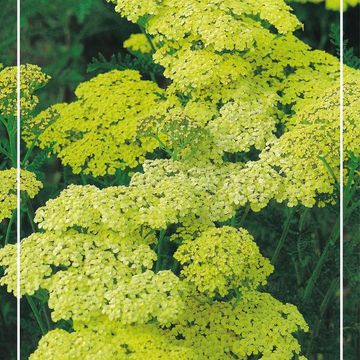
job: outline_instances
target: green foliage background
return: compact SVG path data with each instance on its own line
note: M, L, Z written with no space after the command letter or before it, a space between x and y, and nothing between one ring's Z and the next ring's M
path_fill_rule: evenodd
M339 218L338 205L321 209L307 209L300 207L291 210L274 203L259 213L240 214L239 220L254 236L263 254L276 262L276 271L269 280L268 289L279 300L297 305L311 327L311 333L302 336L301 343L309 359L323 359L334 360L339 358L339 256L337 238L330 250L310 297L306 298L306 286L332 234L336 234ZM121 44L132 33L139 32L138 27L122 19L113 11L113 7L103 0L28 0L22 1L21 18L21 50L22 62L40 65L52 78L48 86L40 91L40 103L39 110L57 102L73 100L73 91L77 84L99 72L114 68L130 67L138 69L146 75L148 68L153 65L144 59L136 59L127 54ZM345 358L351 360L360 358L359 331L359 253L360 233L358 224L360 215L358 211L347 222L345 230ZM44 184L43 189L30 208L23 208L22 236L32 233L32 223L25 214L31 213L48 199L54 197L70 183L94 183L101 188L109 179L104 178L99 182L88 176L75 176L54 157L47 158L47 153L36 151L32 161L32 169ZM298 36L313 47L335 54L339 51L338 25L339 13L326 11L323 5L309 4L304 5L294 4L294 11L305 26L303 32L298 31ZM30 306L35 306L49 329L56 326L49 321L48 310L41 295L31 301L22 300L21 324L22 328L22 358L27 359L29 354L36 348L41 332ZM2 0L0 15L0 64L13 65L16 60L16 2L12 0ZM0 359L15 359L16 323L15 300L0 288ZM360 11L358 7L349 10L345 15L345 32L346 42L345 61L348 65L359 68L359 17ZM56 324L66 328L68 323ZM354 192L353 199L360 194Z

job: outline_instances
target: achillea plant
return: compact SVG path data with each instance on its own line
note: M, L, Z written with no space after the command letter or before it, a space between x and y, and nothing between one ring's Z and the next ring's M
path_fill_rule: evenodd
M157 144L153 139L137 137L137 127L140 119L148 116L149 111L158 105L162 100L163 90L151 81L141 81L139 72L128 70L121 72L116 70L97 77L79 86L76 91L78 100L70 104L58 104L44 111L29 124L24 133L24 137L29 145L35 138L34 129L41 133L38 140L40 147L46 147L52 144L52 151L58 154L65 164L69 164L75 172L91 173L96 176L115 173L116 169L128 166L133 167L144 161L146 153L153 151Z
M11 67L3 67L0 63L0 130L2 134L0 141L0 223L5 219L10 219L7 228L5 239L5 244L9 241L10 231L15 219L14 211L17 204L16 180L17 174L16 166L17 150L16 142L17 130L16 126L17 106L17 68L13 66ZM20 90L21 116L27 117L36 106L38 102L38 97L33 93L46 83L48 78L37 65L21 65L20 70L22 77ZM41 182L37 180L35 174L26 170L22 170L20 175L21 189L26 196L30 198L34 198L42 187Z
M26 116L31 111L35 108L38 102L38 97L33 93L38 89L46 84L49 78L41 70L38 66L26 64L20 67L21 80L20 95L22 116ZM2 68L0 65L0 110L1 116L5 118L12 117L16 117L16 108L17 73L17 69L15 66Z
M184 0L180 3L168 0L116 1L116 10L123 16L139 24L146 34L130 38L125 45L134 52L151 54L155 62L163 67L166 81L152 82L144 79L135 70L116 70L100 75L80 85L76 92L77 100L69 104L57 104L27 122L23 137L28 144L36 143L40 148L49 148L76 172L95 176L112 175L119 169L135 169L129 186L114 186L100 189L92 185L72 185L37 211L35 219L41 231L23 239L21 247L21 294L35 294L47 290L53 320L70 320L74 331L52 330L43 337L31 359L170 359L301 359L305 359L295 334L309 328L295 306L282 303L261 289L274 267L262 254L251 234L237 223L238 214L248 208L259 212L273 199L290 207L300 204L307 207L324 206L335 201L338 172L338 151L339 61L325 52L313 50L296 38L293 32L302 26L283 1ZM6 269L1 281L12 292L16 285L15 244L0 250L0 262ZM359 87L358 71L346 67L346 102L352 103L353 87ZM359 111L351 109L346 114L346 130L359 132ZM348 138L346 149L358 152L358 138Z
M18 198L17 177L17 135L19 130L17 126L17 67L3 67L0 63L0 229L0 248L15 242L17 237L16 230L17 217L20 213L20 220L28 210L28 204L38 193L42 189L42 184L37 178L35 173L22 168L20 174L20 209L17 213ZM16 345L16 313L13 299L5 293L5 288L0 288L0 311L1 315L0 326L0 357L8 359L13 356ZM34 92L40 87L46 83L47 77L38 66L30 65L22 65L19 69L22 75L22 79L20 88L21 116L26 119L37 105L38 99ZM5 4L3 18L7 16L6 11L7 7ZM11 260L16 264L16 254ZM0 268L1 277L4 269Z
M10 169L0 171L0 222L5 219L11 217L13 211L16 207L17 203L16 184L16 179L17 171L14 167ZM31 198L35 197L41 188L42 186L41 182L37 180L35 174L25 170L23 170L20 175L21 189L23 191Z

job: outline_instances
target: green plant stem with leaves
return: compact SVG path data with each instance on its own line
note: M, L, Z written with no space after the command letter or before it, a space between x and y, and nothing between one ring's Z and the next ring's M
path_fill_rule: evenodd
M275 266L278 260L281 250L283 247L290 229L291 221L293 217L294 211L293 207L288 210L288 214L284 224L284 226L282 234L279 240L271 260L272 264Z

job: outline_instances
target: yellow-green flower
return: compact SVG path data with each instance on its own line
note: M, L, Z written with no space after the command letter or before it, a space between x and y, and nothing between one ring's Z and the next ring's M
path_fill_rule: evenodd
M17 170L14 168L6 170L0 170L0 221L6 218L10 218L13 211L17 205ZM38 193L42 187L42 183L36 179L36 175L33 173L25 170L21 170L20 175L20 180L21 190L25 192L30 198L34 198Z

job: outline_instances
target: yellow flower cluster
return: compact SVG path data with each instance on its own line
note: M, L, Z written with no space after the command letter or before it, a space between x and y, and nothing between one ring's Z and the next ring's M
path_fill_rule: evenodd
M262 166L255 167L252 162L246 164L236 163L227 163L221 167L211 164L194 165L170 160L155 160L144 162L144 173L136 173L133 177L129 187L112 187L100 190L94 186L71 186L62 192L58 198L48 201L45 207L38 209L35 219L41 229L59 233L78 228L94 234L104 230L111 230L134 236L138 233L138 228L142 228L144 234L153 229L165 229L172 224L190 224L196 228L198 223L202 226L210 226L219 221L225 221L232 217L238 208L244 206L248 203L254 211L260 210L273 198L282 193L281 184L281 177L273 169ZM151 237L147 237L148 241L153 241ZM255 162L258 166L261 162Z
M258 356L265 359L277 360L284 359L293 359L295 354L300 354L300 347L297 341L291 334L301 329L307 331L308 327L294 305L283 304L268 294L255 291L250 291L241 295L240 301L234 300L227 302L216 301L211 303L207 302L205 297L201 296L190 297L186 303L187 310L179 320L177 324L167 331L176 338L181 338L184 345L197 350L198 355L195 359L231 359L236 358L244 360ZM305 360L304 356L299 356L299 359Z
M80 186L70 185L67 189L62 192L58 198L54 199L48 200L45 207L38 209L34 220L39 223L39 227L45 230L60 233L76 227L87 230L86 232L96 233L100 230L102 230L100 226L101 214L98 209L99 200L101 199L98 195L101 191L94 186L89 185L85 186ZM84 209L86 209L86 216L84 216ZM59 218L59 214L63 215Z
M214 161L218 163L222 161L222 150L214 144L213 137L207 124L211 118L218 114L218 110L213 106L208 106L211 104L200 102L188 101L186 105L182 105L180 99L173 95L166 92L167 97L159 107L153 109L148 117L141 122L139 130L142 135L156 140L159 147L167 152L173 160L190 161L194 163Z
M195 360L220 359L232 359L235 355L238 359L245 360L253 356L261 356L267 359L277 360L282 359L292 359L294 355L300 353L299 344L291 334L301 329L307 330L307 325L294 306L287 304L283 304L273 298L269 294L256 292L247 292L240 302L216 302L209 304L203 296L187 299L187 311L171 328L162 330L153 324L130 326L124 326L120 323L100 317L85 324L74 322L75 332L69 333L63 330L52 330L41 339L37 350L30 356L30 360L41 360L49 358L56 360L90 359L121 360L126 359L141 360L145 359L156 360L164 359ZM305 360L305 356L299 356L299 360Z
M147 115L162 99L163 90L154 83L149 81L142 81L139 72L132 70L119 71L114 70L105 74L101 74L87 82L80 84L75 92L78 100L69 104L59 104L49 108L31 120L23 134L26 143L31 143L37 132L42 131L36 143L40 148L51 147L52 151L58 155L64 165L70 165L75 173L83 172L98 176L108 174L114 174L117 168L135 167L144 160L147 153L153 151L157 146L157 142L149 138L139 138L137 130L139 121Z
M115 9L119 12L126 14L130 21L136 22L140 18L147 15L152 15L157 11L158 5L162 3L162 0L148 0L146 1L118 1L120 2L113 1L117 4ZM108 0L111 1L113 0Z
M290 12L289 6L282 0L257 2L250 0L241 2L227 1L187 0L181 4L166 0L158 2L147 11L148 1L118 1L116 10L133 21L137 21L139 17L133 17L135 7L143 10L141 16L147 19L145 29L149 34L156 37L162 44L154 55L154 59L165 67L165 75L174 81L174 89L192 93L192 97L197 96L214 96L218 91L221 93L232 87L240 79L245 77L256 68L242 58L239 52L252 51L259 41L268 41L276 37L269 30L262 25L262 21L266 21L275 27L280 34L291 32L300 26L300 22ZM201 90L208 89L206 95Z
M34 109L38 102L38 97L33 94L37 89L43 86L48 82L49 78L48 76L44 74L38 66L26 64L20 66L20 92L21 114L22 116L26 115ZM0 114L5 117L15 117L17 113L17 69L16 65L11 67L6 67L2 69L0 68Z
M181 274L186 280L194 284L199 292L212 296L218 294L223 297L227 295L230 291L235 289L241 292L257 288L259 284L265 285L267 276L273 271L273 268L268 260L261 256L259 249L250 234L244 229L237 229L230 227L224 227L219 229L215 228L210 228L202 233L198 238L186 241L177 250L174 256L183 266Z
M266 20L273 25L282 33L294 30L300 24L295 16L289 14L290 8L284 1L280 0L273 1L265 0L256 2L251 0L242 1L241 3L228 0L227 1L215 0L210 2L205 0L186 0L181 3L175 3L169 0L154 0L150 1L144 0L133 1L129 0L113 0L116 4L116 11L130 20L136 22L142 17L146 16L149 17L150 29L160 33L168 39L177 40L187 34L191 35L193 32L197 32L203 36L205 40L211 43L217 40L218 35L224 39L228 38L229 41L236 41L236 39L231 39L231 33L236 29L240 29L239 22L246 21L246 17L250 15L258 15L262 20ZM242 29L241 35L246 36L246 29ZM236 19L242 20L237 23ZM204 15L199 17L199 13Z
M283 191L283 178L272 166L262 161L250 161L243 167L228 174L223 186L224 201L233 204L233 207L238 208L243 207L248 204L252 210L256 212L266 207L270 200L275 199L281 201L285 199L282 197Z
M334 167L335 173L338 174L338 147L334 141L334 136L339 136L339 132L337 128L326 126L314 125L312 126L297 126L295 129L284 134L280 141L275 142L269 151L261 155L263 160L271 166L278 167L279 171L281 184L281 191L276 196L276 200L281 201L286 200L289 207L295 206L299 203L307 207L313 207L323 194L326 198L334 193L335 189L334 186L335 180L324 163L320 158L328 159ZM318 201L319 206L324 203Z
M350 152L357 156L360 156L360 128L359 124L360 114L360 103L358 93L359 95L360 90L359 71L353 69L345 68L344 75L344 84L343 88L344 94L344 109L343 113L344 125L344 146L345 152L344 157L347 161Z
M259 150L263 150L268 142L275 138L274 134L276 129L275 117L274 112L275 105L273 100L268 106L269 100L261 98L261 102L257 98L244 103L236 102L229 102L221 108L219 117L210 123L209 127L215 143L218 148L225 152L233 153L250 151L252 146Z
M16 208L17 204L16 186L17 170L13 168L12 169L2 170L0 172L0 222L6 218L10 218L13 210ZM42 183L36 179L36 177L34 173L25 170L21 170L20 179L21 191L24 191L31 198L35 197L42 187Z
M157 39L154 59L165 67L165 75L173 81L166 90L159 89L155 84L140 80L139 74L129 71L104 74L83 85L83 92L77 92L79 100L69 105L56 105L38 117L34 126L44 128L53 121L40 137L39 142L42 147L52 144L54 152L76 172L82 171L96 175L113 174L117 168L142 164L147 154L159 146L175 160L190 161L195 165L206 162L212 162L222 169L221 174L227 171L223 156L229 153L237 154L255 149L261 151L260 161L254 161L228 175L227 184L242 183L236 202L242 206L252 197L257 200L250 202L253 210L260 210L272 198L286 202L291 206L301 203L306 206L323 205L325 201L333 201L334 180L324 163L324 158L337 176L338 162L338 90L333 84L338 83L339 71L338 60L322 51L314 51L291 33L300 25L283 1L257 3L249 0L238 4L231 1L219 1L188 0L182 5L165 0L152 2L136 1L120 1L116 9L134 21L141 18L146 30ZM109 96L97 96L104 101L95 101L95 93L115 93L113 78L128 79L130 72L136 88L150 89L150 98L124 90L124 102L116 100L116 107L102 99L113 99ZM266 191L261 196L252 182L242 179L246 173L263 173L256 185ZM277 29L277 33L263 26L261 20L269 22ZM124 80L120 85L125 89L133 89L131 81ZM282 122L286 133L278 137L277 125ZM113 110L124 115L122 119L114 122ZM145 42L145 35L136 34L138 41ZM291 108L290 115L281 111L281 107ZM352 132L356 131L358 121L352 121ZM323 120L316 120L312 114L319 116L322 111ZM324 108L330 108L325 119ZM129 122L124 116L131 112ZM180 94L186 100L176 98ZM306 122L308 115L314 118ZM234 45L230 41L241 41ZM328 94L322 98L323 90ZM129 109L127 103L134 104ZM354 75L352 82L357 83Z
M233 54L217 54L216 52L205 49L200 49L196 51L191 50L191 44L187 44L182 49L178 51L177 56L168 57L164 53L164 49L155 54L154 59L165 67L164 75L174 81L174 88L186 94L191 94L198 97L205 97L204 90L208 89L212 90L211 93L216 89L230 86L231 82L237 80L249 74L250 68L248 64L238 56Z
M292 108L295 114L284 119L287 130L284 135L272 144L269 151L260 156L268 163L280 167L284 182L284 198L288 199L290 205L295 205L299 202L309 207L314 205L320 194L319 204L323 205L325 201L333 202L334 183L339 177L340 98L339 63L331 57L314 52L313 57L317 63L310 75L308 70L302 69L289 76L288 83L284 89L284 102L288 104L294 104ZM344 140L345 160L350 152L358 155L360 147L358 136L360 129L360 115L359 104L355 94L360 88L359 71L348 67L344 65Z
M97 318L97 319L84 325L75 323L76 331L71 333L59 329L53 330L46 334L40 341L38 349L30 356L30 360L42 360L46 359L61 360L142 360L146 359L151 360L166 360L170 359L187 360L202 359L196 356L195 350L186 347L182 345L181 341L172 341L171 337L166 335L154 325L130 326L124 327L121 323L109 320L105 318Z
M211 176L207 179L199 173L205 169L190 168L190 174L181 172L177 167L181 167L181 163L174 163L168 160L158 160L154 163L150 162L145 164L149 170L145 175L135 174L130 187L114 187L100 190L93 186L71 186L62 192L58 198L48 201L45 207L39 209L36 214L35 220L39 223L39 227L47 231L63 232L72 229L80 228L95 234L100 230L110 230L133 235L139 232L138 228L142 227L144 235L151 229L165 229L171 224L179 223L191 215L198 216L215 221L219 219L225 220L234 213L233 207L224 203L219 198L219 203L211 203L213 199L209 197L211 190L215 190L222 173L216 172L216 167L208 167ZM172 176L166 176L172 171L178 171ZM158 167L154 166L159 163Z
M180 92L190 98L185 107L190 104L203 119L200 126L208 134L207 141L196 146L202 158L192 154L194 162L205 159L215 159L219 164L219 154L245 152L253 147L262 151L259 162L253 162L247 166L248 171L269 172L267 184L272 190L272 197L293 206L300 202L306 206L323 205L325 201L333 201L334 179L324 161L328 163L337 177L339 137L338 130L339 119L338 108L339 89L334 86L339 80L339 60L321 51L314 51L291 33L300 26L283 1L258 3L254 1L246 1L239 4L230 1L212 2L197 0L189 0L180 5L166 0L157 2L147 13L143 1L131 2L133 7L137 6L144 10L141 21L145 21L145 28L149 34L161 40L154 55L154 60L165 67L165 75L173 81L165 93L171 96ZM130 13L132 9L128 2L120 1L116 9L132 20ZM249 14L254 15L272 24L277 30L278 34L271 32ZM275 138L276 126L280 121L285 125L285 135ZM305 122L306 117L313 114L324 117L321 121L313 119ZM291 115L285 114L278 107L278 103L287 108L291 107ZM261 205L252 207L258 210L267 204L267 199ZM323 108L330 108L325 119ZM240 172L231 177L242 178ZM328 93L324 97L319 87ZM200 20L198 13L204 14ZM252 187L247 182L244 187ZM190 118L190 122L197 122ZM357 126L353 120L353 127Z
M138 34L131 34L131 36L123 43L123 47L134 53L138 52L144 54L146 54L151 53L152 49L150 44L148 40L144 34L140 33Z
M269 295L255 292L258 284L264 283L273 266L261 256L258 248L246 230L227 227L215 229L208 216L220 216L222 204L218 204L218 215L209 214L209 201L192 209L192 201L187 195L205 197L211 193L211 180L208 185L210 193L199 183L195 195L189 189L184 198L180 185L187 179L180 173L179 181L166 193L163 182L154 190L152 181L146 186L146 175L162 167L149 162L145 175L137 174L129 187L116 187L100 190L93 186L72 186L37 212L36 219L45 232L33 234L21 242L21 294L32 294L40 288L48 290L53 320L70 319L74 321L75 332L71 334L57 330L44 337L32 358L37 359L51 351L54 359L61 359L58 346L71 346L73 352L72 359L82 359L84 350L93 358L106 343L120 342L119 331L127 348L131 346L132 352L123 354L117 346L100 353L105 359L121 359L132 355L136 359L147 354L147 346L133 343L132 334L141 338L142 329L149 329L150 333L159 337L157 351L149 344L155 356L167 358L173 351L186 359L208 359L210 353L217 354L218 358L230 359L234 352L244 359L253 354L270 354L270 347L280 349L286 343L286 349L278 350L274 354L288 360L296 353L300 353L299 345L292 334L307 327L296 308L279 303ZM172 223L185 226L189 235L174 255L184 264L180 279L169 270L151 271L157 256L152 249L153 245L160 246L155 236L159 227L165 228ZM16 291L16 244L0 250L0 264L5 267L5 275L1 280L1 285L7 285L9 291ZM230 295L230 289L241 294L230 302L214 302L213 295ZM174 161L159 160L164 162L164 171L173 171L182 164ZM198 237L190 239L191 229L189 221L197 225ZM262 340L253 340L259 328L268 335ZM202 323L204 314L212 323L210 331L208 323ZM169 185L173 183L173 177L162 175ZM189 169L188 178L193 173L204 169ZM270 306L272 310L264 315L262 309ZM196 313L195 323L188 317ZM200 294L192 284L205 293ZM249 322L242 322L245 315ZM215 180L218 176L209 172ZM171 196L180 187L180 192ZM176 203L181 199L185 199L181 204ZM196 175L192 187L196 186ZM93 333L98 334L95 342ZM164 341L168 347L162 348ZM204 306L203 311L196 311Z
M109 305L104 309L104 313L108 315L111 320L120 320L121 323L126 325L146 323L155 319L162 325L169 325L185 310L181 296L181 285L178 277L168 270L155 273L149 270L146 272L133 276L130 282L121 284L112 291L107 294Z
M80 233L73 230L63 233L48 232L33 234L21 243L21 270L20 274L21 294L33 294L40 288L47 289L50 295L49 306L53 309L52 318L56 321L60 319L72 319L86 321L105 310L109 292L114 290L122 284L130 283L133 276L141 273L145 269L151 269L156 259L156 255L141 237L122 237L121 234L109 231L92 234ZM9 245L0 251L0 263L6 267L5 275L0 281L2 285L6 284L9 291L16 292L16 262L13 261L17 245Z

